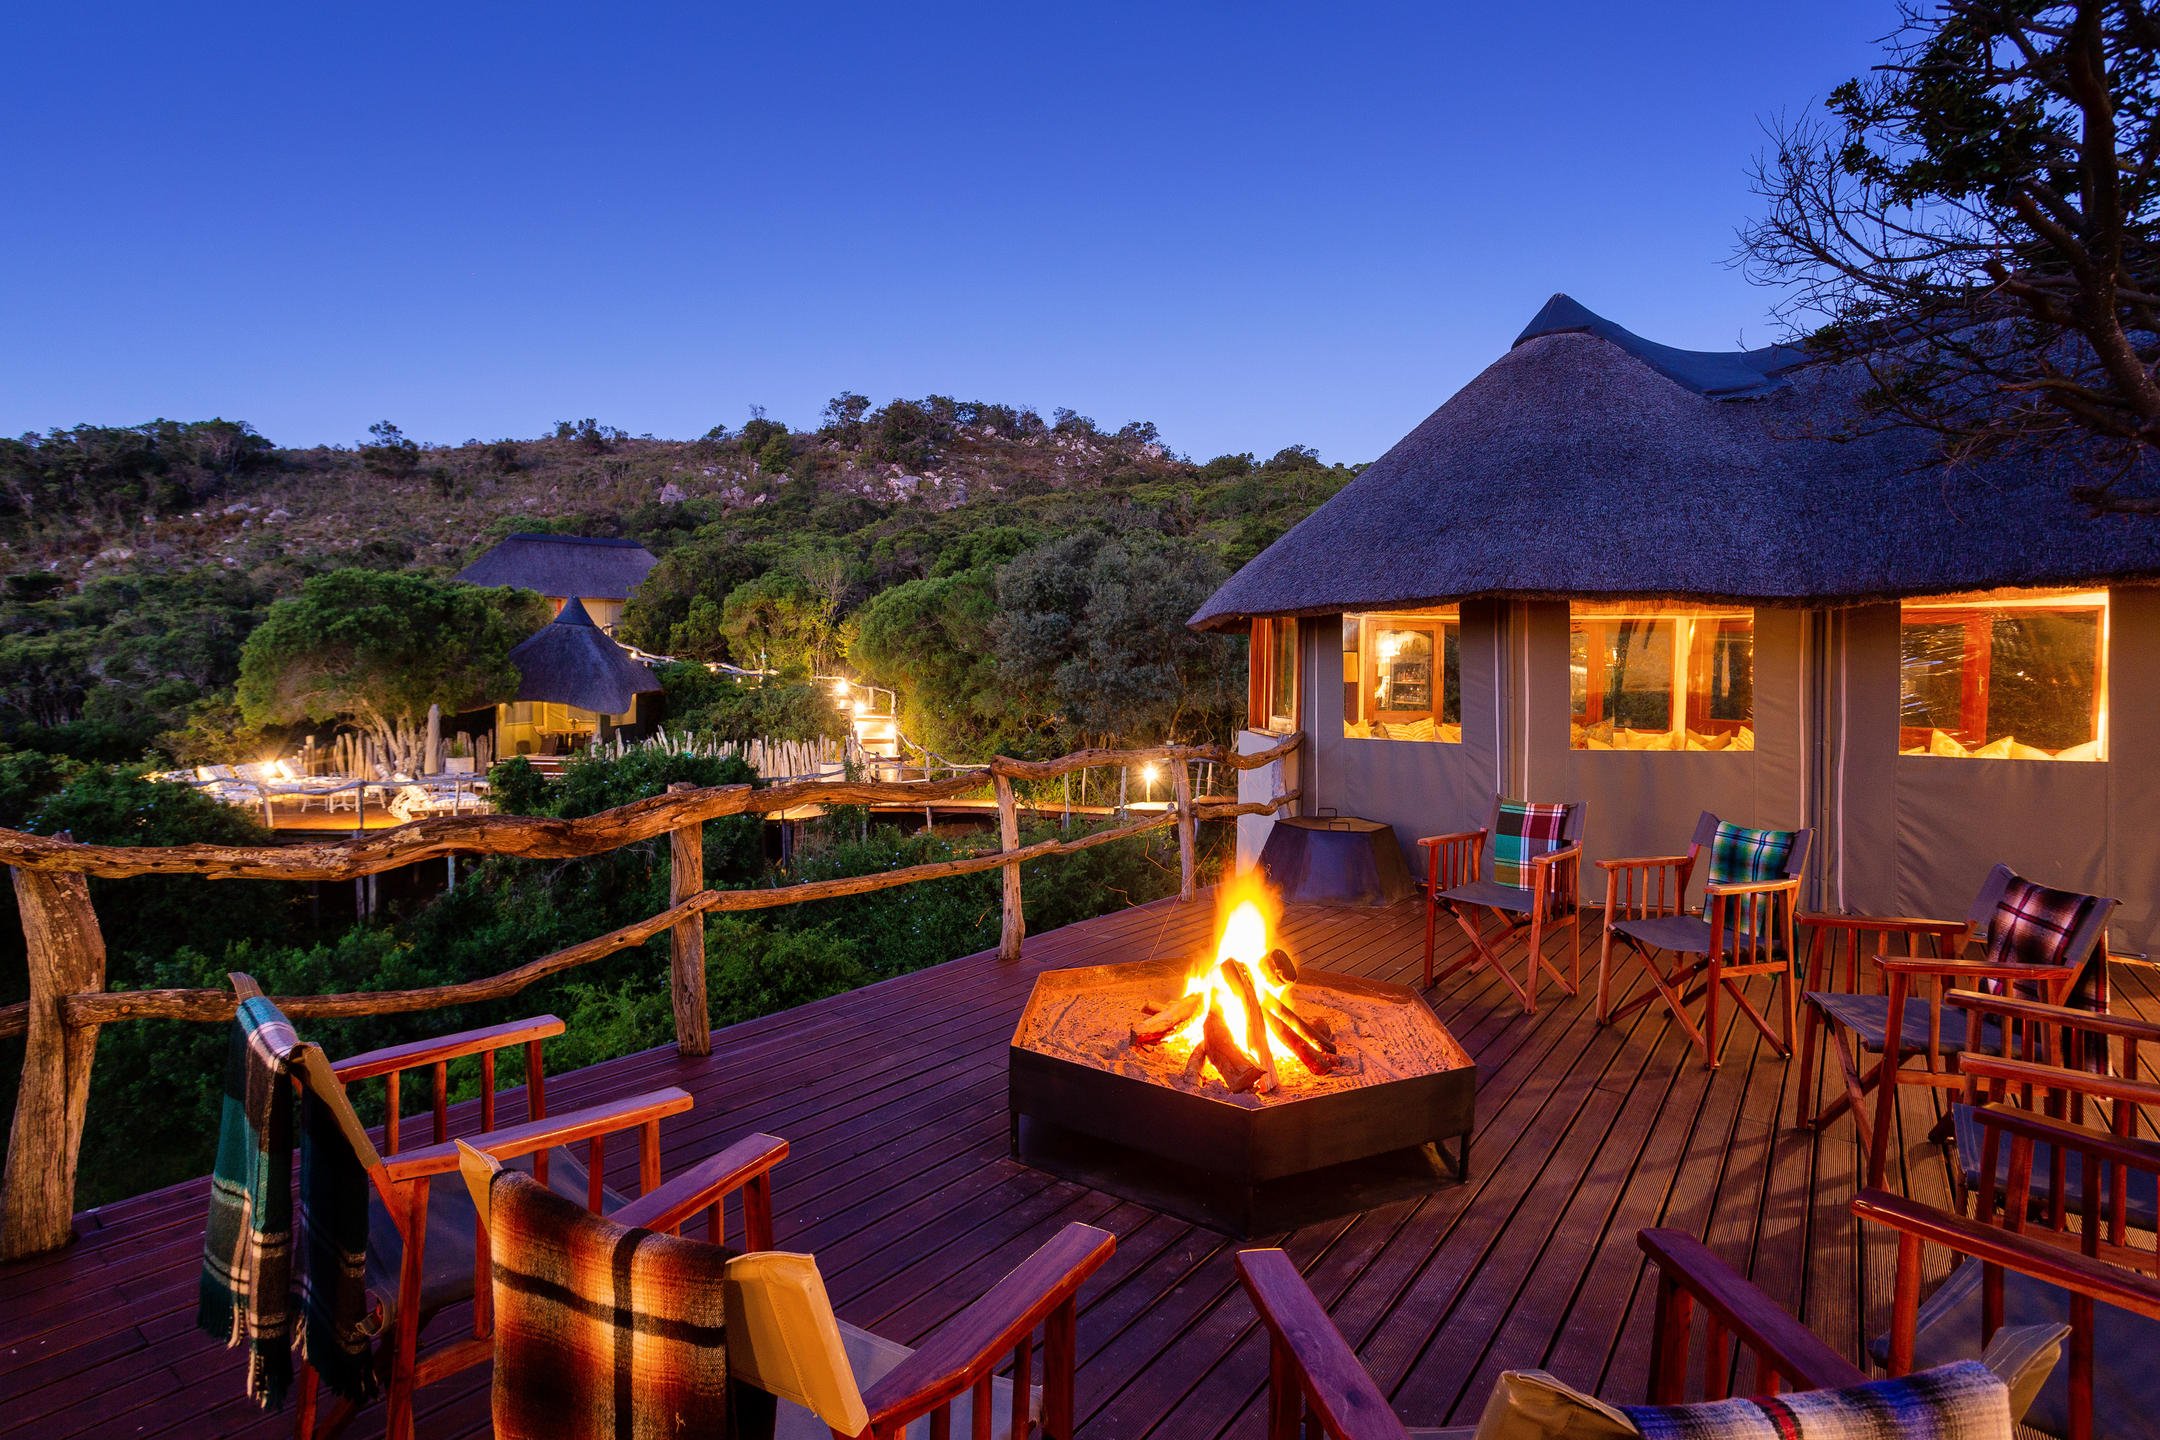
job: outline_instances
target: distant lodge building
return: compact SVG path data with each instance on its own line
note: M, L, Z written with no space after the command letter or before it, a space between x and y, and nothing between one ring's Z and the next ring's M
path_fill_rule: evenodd
M1849 912L1962 916L1994 861L2046 882L2121 897L2113 944L2149 952L2160 939L2160 529L2153 518L2096 517L2070 495L2077 476L2004 461L1945 468L1927 435L1890 429L1848 434L1865 376L1782 348L1707 354L1655 345L1557 295L1503 355L1349 485L1233 576L1191 619L1198 629L1250 629L1250 749L1293 730L1308 740L1273 783L1302 789L1301 808L1388 821L1403 840L1482 825L1492 794L1588 801L1586 859L1677 852L1704 808L1745 824L1817 827L1806 905ZM1584 865L1587 898L1602 900L1602 874ZM1250 853L1265 823L1247 821L1240 851Z
M476 585L516 587L540 592L556 607L555 620L514 649L510 657L521 677L515 700L493 707L494 756L565 754L592 741L647 735L658 719L661 685L653 670L611 638L626 599L657 562L651 553L633 541L521 533L508 536L454 577Z

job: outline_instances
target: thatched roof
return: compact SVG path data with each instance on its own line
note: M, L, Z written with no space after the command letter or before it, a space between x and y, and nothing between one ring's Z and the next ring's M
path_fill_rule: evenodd
M636 694L661 691L662 685L650 667L636 660L595 626L581 603L573 597L552 622L514 648L509 657L521 674L516 700L565 704L604 714L623 714L631 709Z
M2000 587L2069 585L2160 578L2160 518L2093 515L2070 495L2080 478L2071 467L2004 461L1944 467L1926 434L1884 427L1846 439L1865 380L1856 367L1805 363L1788 347L1720 355L1655 346L1557 295L1507 352L1351 483L1230 578L1190 620L1199 629L1229 627L1250 616L1328 613L1489 597L1695 598L1777 604L1838 603Z
M626 599L658 561L638 543L629 540L518 533L505 538L456 575L455 579L478 585L520 587L548 596L616 600Z

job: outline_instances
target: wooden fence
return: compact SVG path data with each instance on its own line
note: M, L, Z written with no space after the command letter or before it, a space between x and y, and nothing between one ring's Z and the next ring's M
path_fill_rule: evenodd
M103 1024L153 1018L222 1023L235 1013L236 999L228 990L107 990L105 945L86 879L161 875L289 881L345 881L456 853L559 860L591 856L664 836L670 837L670 905L653 916L486 978L421 989L275 997L296 1018L398 1014L504 999L540 980L670 933L671 989L678 1048L685 1056L711 1053L702 917L708 913L765 909L1002 869L1000 956L1017 960L1024 932L1020 870L1025 862L1176 827L1183 900L1196 894L1196 822L1274 812L1298 799L1296 791L1256 804L1194 798L1189 767L1198 761L1251 770L1289 754L1301 740L1294 735L1267 749L1239 757L1218 746L1092 749L1037 763L998 757L979 772L919 782L795 781L764 786L672 787L668 794L575 820L492 815L437 817L346 840L269 848L195 844L166 847L103 846L0 830L0 864L10 865L28 951L29 1000L0 1009L0 1037L26 1035L22 1077L0 1189L0 1260L56 1248L69 1240L77 1166L97 1037ZM877 873L760 889L716 890L704 886L702 825L709 820L808 805L916 804L960 797L988 783L999 806L999 851ZM1098 766L1149 764L1168 766L1174 800L1168 807L1080 837L1020 845L1017 782L1046 781Z

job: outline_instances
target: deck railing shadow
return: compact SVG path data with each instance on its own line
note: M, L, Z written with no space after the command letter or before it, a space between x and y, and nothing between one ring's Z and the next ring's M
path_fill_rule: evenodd
M70 1239L77 1168L98 1033L107 1024L152 1018L217 1023L231 1019L238 1003L230 991L204 989L108 990L104 941L86 881L152 875L290 881L351 881L422 861L462 854L551 860L584 858L667 836L670 856L670 904L652 916L482 979L415 989L274 997L296 1019L409 1013L504 999L548 977L670 934L670 985L678 1051L687 1057L711 1054L702 917L710 913L776 908L1001 869L1000 956L1017 961L1024 935L1021 874L1024 864L1174 827L1178 838L1182 900L1196 895L1196 823L1276 812L1298 800L1296 789L1254 803L1195 797L1190 774L1196 762L1250 771L1284 758L1302 743L1295 735L1243 756L1215 744L1084 750L1041 762L998 757L973 772L924 781L796 780L764 786L672 787L668 793L577 820L491 815L439 816L350 839L286 846L109 847L0 829L0 864L10 866L27 947L30 999L0 1009L0 1037L26 1036L21 1082L0 1189L0 1260L56 1249ZM994 791L999 823L998 850L894 870L765 888L717 890L704 885L702 826L710 820L817 805L919 804L959 798L988 786ZM1079 836L1020 844L1018 784L1052 780L1094 767L1166 766L1173 790L1170 806Z

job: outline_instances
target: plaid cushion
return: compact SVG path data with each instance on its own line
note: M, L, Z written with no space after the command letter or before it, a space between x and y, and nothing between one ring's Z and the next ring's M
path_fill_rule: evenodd
M1719 822L1711 844L1707 877L1712 884L1744 884L1784 879L1790 854L1798 832L1744 827L1727 822Z
M504 1169L491 1181L489 1236L495 1318L492 1402L494 1433L505 1440L660 1440L666 1436L726 1436L728 1391L723 1278L728 1249L627 1227L591 1214L519 1171Z
M1991 1370L1976 1361L1964 1361L1904 1377L1844 1388L1671 1407L1619 1407L1646 1440L2008 1440L2014 1434L2008 1387Z
M1564 804L1545 805L1503 799L1499 807L1491 842L1490 880L1518 889L1531 889L1533 877L1533 859L1563 848L1566 822L1572 806Z
M2072 937L2097 901L2093 896L2043 886L2013 875L1989 922L1983 958L1989 964L2054 966L2066 963ZM2095 967L2088 965L2075 983L2070 1003L2089 1008L2098 979ZM2002 992L1998 982L1985 982L1996 993Z
M292 1228L291 1181L293 1092L288 1061L299 1042L289 1022L269 999L257 996L241 1002L229 1034L220 1127L198 1295L198 1327L234 1346L245 1340L251 1349L245 1392L262 1405L280 1404L291 1379Z

